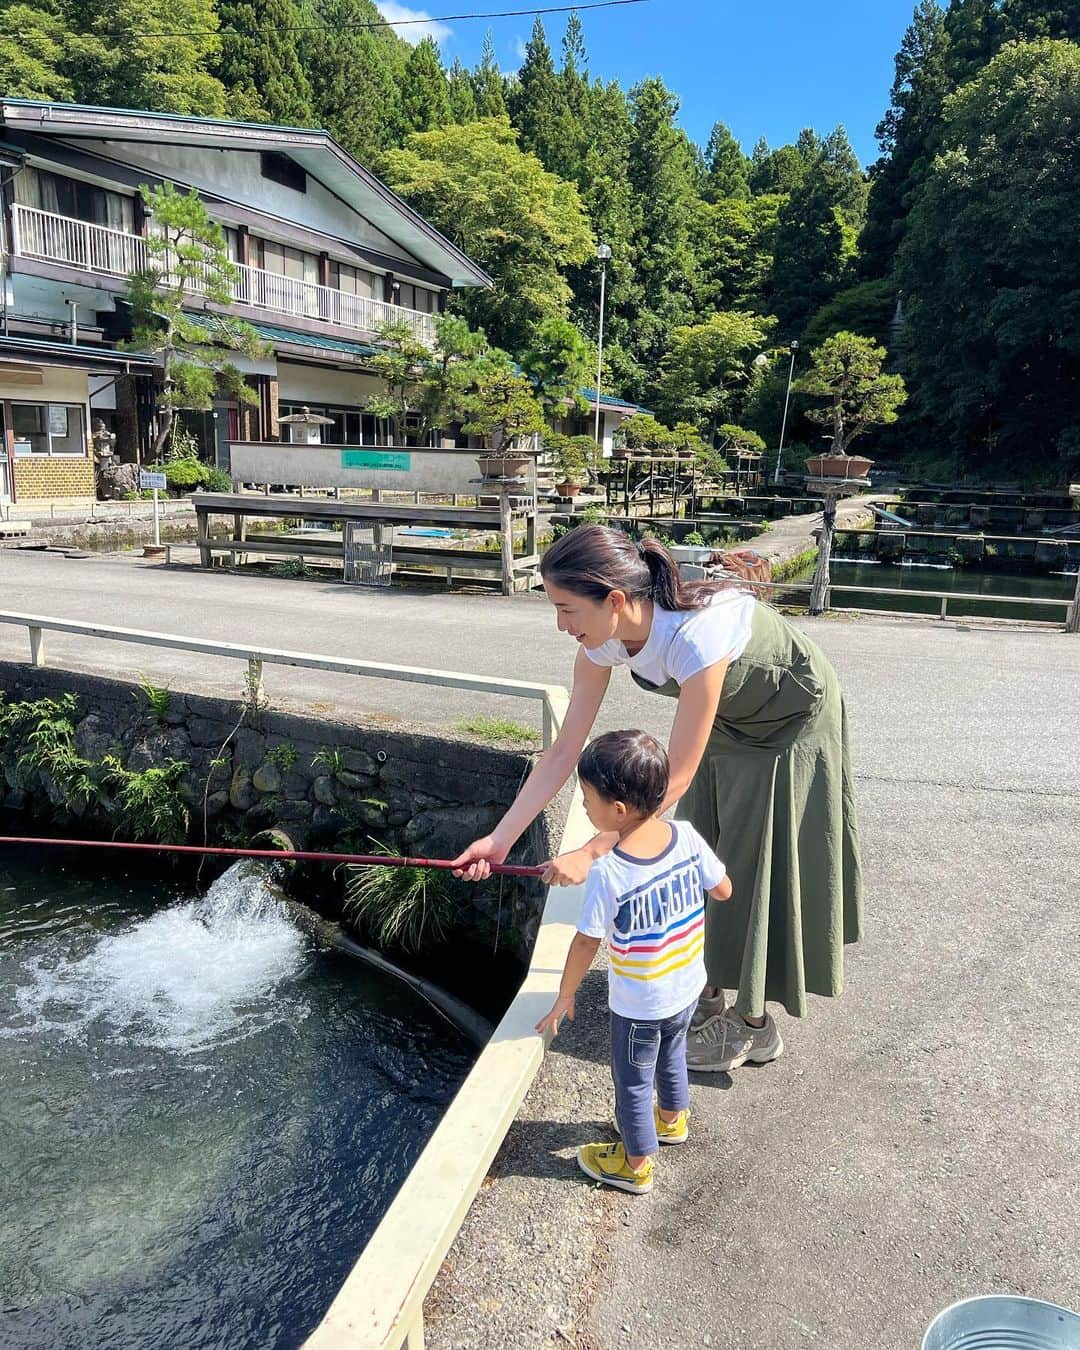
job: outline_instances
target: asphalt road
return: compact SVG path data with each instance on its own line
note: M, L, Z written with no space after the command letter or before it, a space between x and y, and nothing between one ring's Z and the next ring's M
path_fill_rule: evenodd
M1008 1289L1080 1307L1078 1073L1080 904L1080 638L1042 631L876 617L806 622L839 669L851 709L869 895L867 941L849 953L848 990L840 1001L817 1001L805 1022L781 1021L788 1052L774 1064L696 1083L692 1144L662 1155L658 1187L647 1200L597 1193L577 1177L571 1160L576 1142L603 1125L610 1104L599 979L578 1020L556 1044L437 1287L428 1329L432 1346L619 1346L828 1347L832 1350L916 1347L932 1315L955 1298ZM566 683L574 654L541 598L362 592L330 585L171 570L130 560L3 552L4 608L372 659ZM478 700L409 686L269 670L268 689L275 702L425 723L450 723ZM49 650L82 668L148 676L177 688L239 690L239 668L151 650L49 636ZM668 703L643 696L618 673L601 725L642 725L663 735L671 721ZM0 656L25 655L25 633L0 627ZM518 705L483 708L525 718Z

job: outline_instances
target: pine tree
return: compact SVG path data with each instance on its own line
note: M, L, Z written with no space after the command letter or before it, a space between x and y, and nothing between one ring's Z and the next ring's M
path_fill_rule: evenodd
M239 95L253 108L262 108L265 118L277 124L309 127L315 121L310 86L298 54L296 30L301 23L301 12L293 0L219 0L218 7L222 37L215 72L231 95Z
M521 148L536 154L546 169L561 158L561 146L563 97L542 21L537 16L511 99L511 119L518 130Z
M447 75L449 112L451 122L462 124L475 120L477 115L476 102L471 76L458 57L456 58Z
M413 47L406 62L402 78L401 103L403 125L407 132L421 132L446 125L452 120L447 79L443 69L438 47L433 38L427 37Z
M389 29L367 29L357 26L379 19L373 0L322 0L313 20L323 27L307 36L301 50L313 97L315 120L328 131L365 166L376 166L381 152L399 139L401 125L400 90L402 73L410 48Z
M770 195L791 193L802 181L806 171L806 161L795 145L785 145L774 151L769 149L767 141L762 136L755 145L748 172L749 187L753 195Z
M633 136L630 149L629 172L640 218L635 251L635 265L642 291L642 309L634 336L635 355L649 371L656 371L672 325L684 322L690 316L690 298L694 289L694 258L690 240L690 223L695 197L693 166L686 151L686 143L675 124L678 101L657 78L641 82L630 91Z
M892 268L903 234L909 205L930 164L940 133L942 104L950 86L946 65L948 43L943 12L935 0L920 0L895 60L895 70L890 107L876 129L883 156L872 168L866 222L860 241L862 273L869 277L883 276Z
M738 143L724 123L718 122L713 126L705 156L707 177L704 192L705 199L713 203L728 198L748 198L750 194L748 171L748 163Z
M472 75L477 118L496 118L505 116L507 112L505 81L499 69L495 53L493 34L489 28L483 40L481 59Z

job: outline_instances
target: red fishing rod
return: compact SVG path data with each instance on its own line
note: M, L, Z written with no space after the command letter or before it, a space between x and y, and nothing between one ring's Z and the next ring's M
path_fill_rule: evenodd
M111 841L0 836L0 844L63 846L240 858L306 861L379 867L402 867L453 870L453 863L447 860L401 857L394 855L366 855L290 850L271 850ZM542 866L530 866L490 863L492 874L516 877L540 877L546 869Z

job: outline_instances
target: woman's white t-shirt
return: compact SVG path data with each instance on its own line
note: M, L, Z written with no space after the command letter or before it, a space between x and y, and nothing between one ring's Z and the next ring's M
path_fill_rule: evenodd
M735 660L744 652L750 638L754 596L746 591L728 589L716 592L708 606L688 611L669 611L654 603L652 627L646 643L635 655L629 655L621 640L612 639L595 649L585 649L586 656L598 666L609 667L628 665L632 671L654 685L664 685L672 678L681 686L695 674L724 660Z

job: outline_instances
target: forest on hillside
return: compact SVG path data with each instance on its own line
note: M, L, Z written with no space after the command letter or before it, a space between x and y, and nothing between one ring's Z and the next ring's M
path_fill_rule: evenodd
M792 144L772 148L760 139L748 157L719 119L706 146L695 145L678 124L679 97L657 76L628 88L591 76L585 29L573 13L554 46L538 18L519 72L500 73L490 35L477 67L445 66L435 42L408 43L381 22L370 0L0 0L0 88L6 95L324 127L491 271L498 289L456 298L463 316L511 353L534 352L562 328L564 344L595 344L598 321L598 240L609 245L604 388L651 407L668 425L691 420L708 434L722 423L739 423L776 445L793 339L802 354L841 329L874 338L888 349L887 369L903 374L910 396L896 424L878 434L878 453L915 460L927 469L1050 479L1080 471L1080 4L1066 0L919 0L897 56L890 102L877 129L881 158L864 173L843 130L803 130ZM817 446L820 433L796 395L789 439Z

